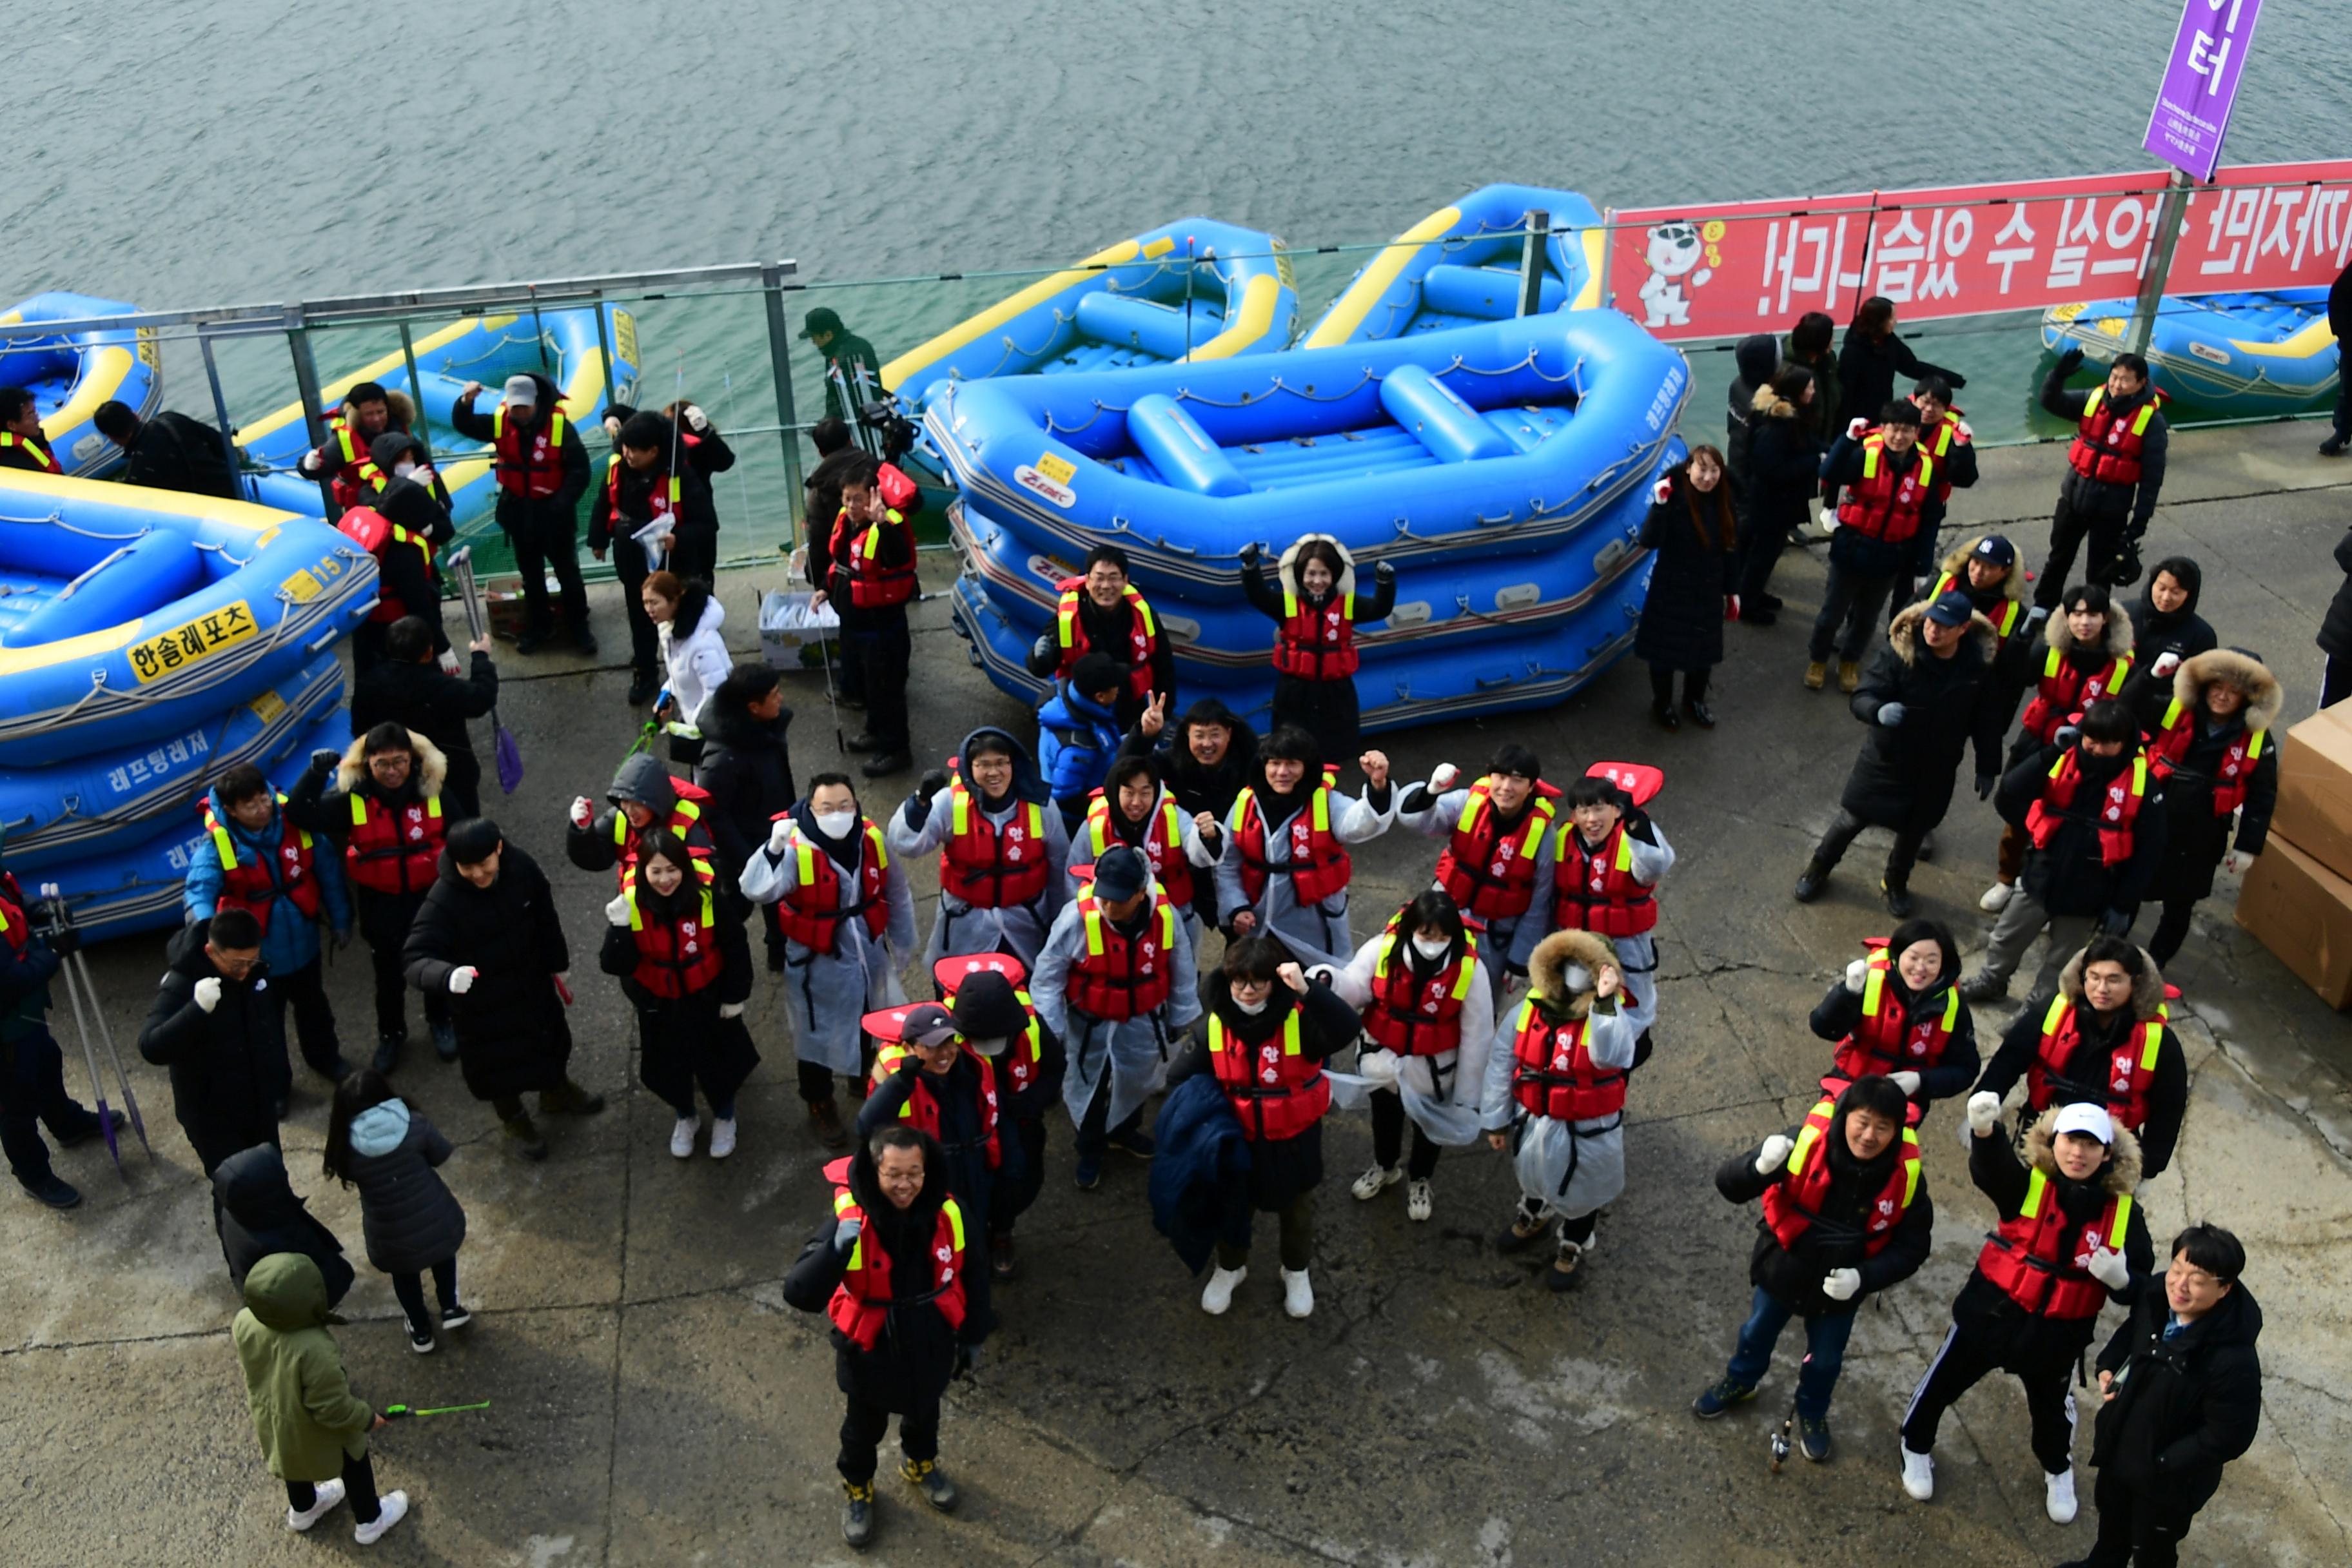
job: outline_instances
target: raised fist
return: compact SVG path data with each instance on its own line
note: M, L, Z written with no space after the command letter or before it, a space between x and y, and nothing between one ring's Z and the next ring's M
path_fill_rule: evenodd
M1767 1138L1763 1142L1757 1156L1754 1167L1759 1174L1769 1174L1784 1164L1794 1148L1793 1141L1784 1134L1776 1133Z
M1865 417L1857 416L1849 422L1846 431L1847 437L1851 440L1859 441L1863 439L1869 426L1869 422Z

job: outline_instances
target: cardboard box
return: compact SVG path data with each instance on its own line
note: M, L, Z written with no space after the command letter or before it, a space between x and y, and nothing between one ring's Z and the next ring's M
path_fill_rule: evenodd
M2336 876L2273 830L2263 851L2245 876L2236 911L2238 921L2328 1004L2340 1011L2352 1004L2352 880Z
M2273 834L2284 836L2307 856L2341 878L2352 878L2352 701L2322 711L2294 725L2282 740L2279 762L2279 793L2272 826Z
M814 607L813 592L770 592L762 597L759 616L760 639L763 658L772 668L786 671L822 667L828 656L825 645L832 645L831 658L838 658L839 620L830 605Z

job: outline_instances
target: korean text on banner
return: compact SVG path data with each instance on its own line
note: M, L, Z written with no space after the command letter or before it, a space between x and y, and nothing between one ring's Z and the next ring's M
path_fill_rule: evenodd
M2260 10L2261 0L2187 0L2143 142L2144 149L2201 182L2212 180Z
M2352 258L2352 159L2328 162L2231 166L2221 170L2217 183L2193 191L2167 287L2168 293L2177 295L2330 285Z

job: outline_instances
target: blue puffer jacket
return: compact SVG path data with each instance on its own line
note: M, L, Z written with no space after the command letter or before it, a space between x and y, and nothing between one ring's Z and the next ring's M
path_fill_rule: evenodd
M272 972L282 976L317 961L320 952L320 928L304 916L282 895L272 902L260 952ZM257 831L237 825L215 790L206 798L215 817L226 830L236 858L276 868L287 823L282 807L274 807L268 826ZM314 835L312 863L321 898L321 910L330 927L340 931L351 929L352 915L339 848L333 840ZM215 912L225 878L217 847L208 835L192 857L184 890L184 915L191 921L209 919Z
M1088 794L1102 785L1121 738L1113 711L1078 694L1066 679L1056 682L1056 693L1044 701L1037 714L1041 729L1039 762L1052 796L1069 819L1083 812Z

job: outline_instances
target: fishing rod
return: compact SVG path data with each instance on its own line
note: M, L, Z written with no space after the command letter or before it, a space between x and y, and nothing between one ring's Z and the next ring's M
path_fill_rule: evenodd
M394 1404L384 1406L382 1413L383 1419L389 1421L415 1417L432 1416L485 1409L490 1407L491 1402L487 1400L478 1403L439 1407L413 1407L405 1404Z

